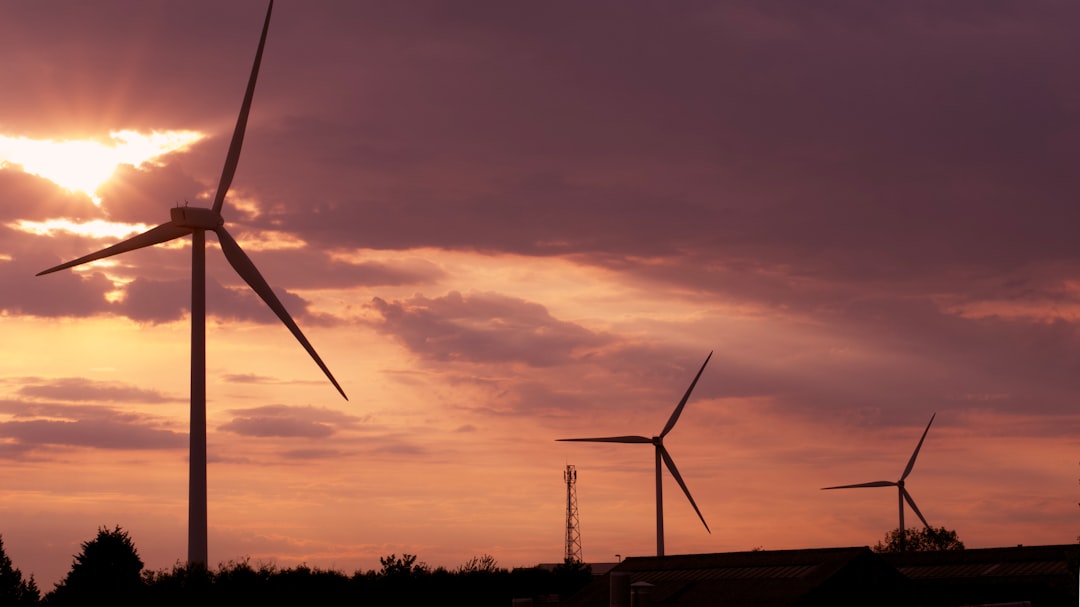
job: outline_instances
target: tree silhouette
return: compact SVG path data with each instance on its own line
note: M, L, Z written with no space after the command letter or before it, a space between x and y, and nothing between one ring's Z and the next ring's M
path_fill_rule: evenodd
M964 544L959 538L955 530L948 530L944 527L925 527L921 528L908 528L904 530L904 536L903 551L925 551L964 550ZM892 553L901 552L900 543L901 536L899 528L895 528L887 533L883 541L876 544L871 550L881 553Z
M31 575L29 580L24 581L20 570L14 567L3 546L2 536L0 536L0 606L12 606L37 605L40 599L40 593Z
M112 530L102 527L95 538L82 544L82 552L74 556L72 568L65 577L45 599L48 605L82 605L97 604L120 605L140 605L145 586L141 574L143 564L127 532L117 526Z
M428 573L430 570L426 563L416 563L416 555L404 554L399 558L393 553L385 557L380 557L381 568L380 575L387 577L409 576L414 575Z
M493 573L499 571L498 565L496 559L488 553L481 556L475 556L458 568L457 573L462 574L485 573Z
M96 538L83 544L81 553L75 556L72 570L45 599L45 605L147 605L167 607L234 605L317 605L324 607L443 604L455 596L473 607L502 607L516 598L530 598L543 604L569 596L589 583L591 575L589 566L571 560L552 568L539 566L509 570L499 567L494 557L486 554L474 557L452 572L443 567L432 568L411 554L393 554L380 558L381 570L356 571L352 576L336 571L300 566L282 569L272 564L254 564L247 558L220 564L214 569L177 562L170 570L142 571L142 563L127 533L118 527L112 530L101 528ZM0 597L0 607L23 606ZM0 570L4 566L0 544Z

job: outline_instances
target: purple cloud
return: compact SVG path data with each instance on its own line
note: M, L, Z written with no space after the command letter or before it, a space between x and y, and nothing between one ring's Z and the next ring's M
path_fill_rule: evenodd
M388 302L380 298L374 298L371 305L383 318L376 328L399 339L412 351L435 360L482 361L520 361L535 366L549 366L568 362L583 349L595 348L611 342L611 337L593 332L578 325L553 318L542 305L492 293L462 295L451 291L447 296L431 299L419 295L404 301Z

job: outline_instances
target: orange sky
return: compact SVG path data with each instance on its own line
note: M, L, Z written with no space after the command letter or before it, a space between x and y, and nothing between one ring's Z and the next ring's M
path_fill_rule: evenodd
M506 567L558 561L563 556L564 466L576 464L583 553L590 562L654 553L653 453L647 445L556 443L555 438L657 434L705 357L715 353L666 444L713 533L707 533L670 476L664 486L668 554L873 544L897 523L895 488L821 492L820 487L898 478L932 413L937 415L907 486L929 523L955 529L969 547L1074 542L1078 534L1077 293L1075 81L1061 57L1075 56L1074 8L1036 1L1023 7L874 5L807 12L798 4L583 5L292 3L276 5L244 150L224 212L231 229L351 397L343 402L295 340L229 268L212 235L208 240L209 558L371 570L385 554L406 552L449 569L486 552ZM132 233L163 222L177 203L210 206L266 7L261 3L71 2L52 7L7 2L0 28L0 142L77 140L116 145L109 133L192 132L204 137L143 163L130 159L94 192L69 191L0 146L0 328L0 535L14 564L48 590L99 526L123 526L150 568L169 567L186 556L189 244L134 251L102 265L40 277L33 274L116 241L44 225L127 226Z

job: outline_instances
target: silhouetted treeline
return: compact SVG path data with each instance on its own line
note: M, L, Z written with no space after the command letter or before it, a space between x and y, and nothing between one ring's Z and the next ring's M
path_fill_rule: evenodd
M32 577L24 581L21 571L14 567L3 546L2 536L0 536L0 607L32 605L37 605L40 599L40 593Z
M927 551L961 550L965 548L956 531L943 527L905 528L902 533L899 528L895 528L888 532L883 541L879 542L872 547L873 552L889 553Z
M169 570L145 571L135 547L125 531L118 527L114 529L101 528L95 538L82 544L82 551L75 556L70 573L50 592L40 599L31 579L28 584L34 589L17 595L20 602L8 602L5 586L11 578L27 586L7 559L0 542L0 605L38 605L57 606L98 604L164 606L267 604L378 606L446 603L506 607L515 598L569 596L588 583L592 574L587 566L574 563L561 564L552 569L534 568L502 569L490 555L477 556L453 571L440 567L432 569L410 554L382 556L380 569L346 575L342 572L302 565L288 569L265 564L253 565L247 560L226 563L212 570L178 564Z

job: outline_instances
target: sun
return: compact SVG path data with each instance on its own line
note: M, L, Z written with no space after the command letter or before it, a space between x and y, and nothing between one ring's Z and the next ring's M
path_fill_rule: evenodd
M98 205L101 200L95 195L98 188L107 181L122 163L138 167L170 152L185 150L205 136L198 131L153 131L147 134L131 130L110 131L108 141L88 140L41 140L0 135L0 168L18 164L24 172L45 178L68 190L85 193Z

